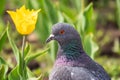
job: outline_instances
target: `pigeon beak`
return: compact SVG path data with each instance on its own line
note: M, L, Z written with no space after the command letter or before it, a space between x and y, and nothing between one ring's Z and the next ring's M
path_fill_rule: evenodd
M54 40L54 34L51 34L46 41L46 43L51 42L49 41Z

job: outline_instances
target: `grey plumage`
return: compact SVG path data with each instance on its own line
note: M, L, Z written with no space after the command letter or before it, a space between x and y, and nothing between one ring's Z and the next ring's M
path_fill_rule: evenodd
M111 80L107 73L105 71L102 66L101 66L95 62L87 55L83 49L80 37L77 31L70 25L66 23L58 23L54 25L53 26L52 31L52 35L47 39L47 43L48 42L52 40L54 40L58 41L59 45L59 48L56 61L55 62L54 66L51 73L50 72L49 80Z
M64 67L56 67L50 77L50 80L99 80L92 75L91 74L88 70L82 67L76 67L72 68L74 67L62 66ZM86 75L86 76L85 77L85 75Z

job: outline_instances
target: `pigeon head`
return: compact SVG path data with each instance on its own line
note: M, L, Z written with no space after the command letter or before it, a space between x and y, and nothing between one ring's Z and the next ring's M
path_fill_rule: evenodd
M59 41L57 42L61 45L66 44L72 41L76 41L74 40L79 41L80 41L80 37L78 33L73 27L73 26L70 25L66 23L56 23L58 24L54 24L52 28L52 32L50 36L48 38L46 42L51 42L49 41L54 40Z

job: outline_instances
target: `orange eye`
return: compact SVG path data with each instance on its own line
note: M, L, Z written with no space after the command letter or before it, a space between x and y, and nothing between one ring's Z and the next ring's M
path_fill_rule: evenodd
M58 33L63 34L66 32L64 30L59 30L61 31Z

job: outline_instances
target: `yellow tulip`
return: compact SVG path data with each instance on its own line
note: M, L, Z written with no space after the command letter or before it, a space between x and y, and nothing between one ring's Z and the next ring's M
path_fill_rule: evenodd
M35 28L36 23L38 15L38 13L40 10L41 9L34 11L36 10L31 10L31 11L25 8L24 4L20 9L18 9L15 11L7 11L11 17L15 25L18 32L23 35L27 35L33 32Z

